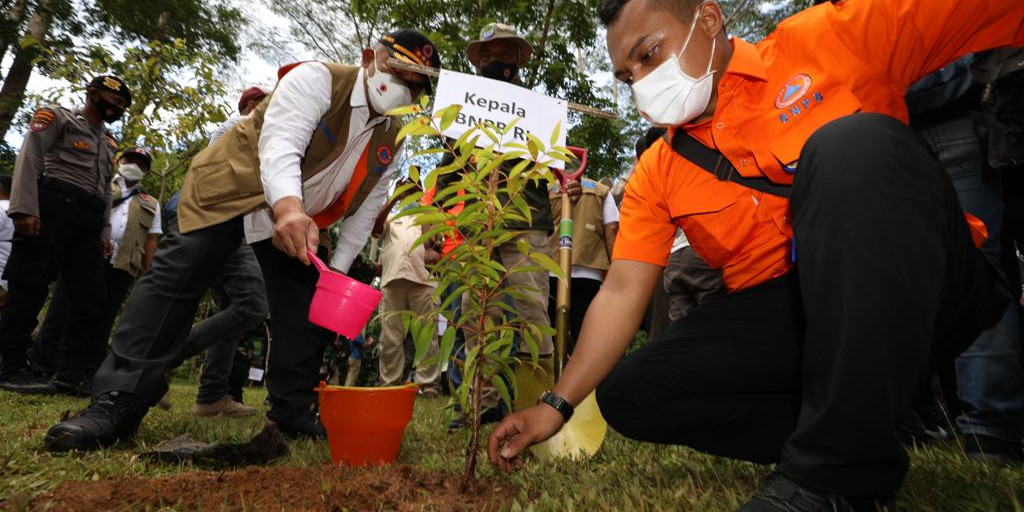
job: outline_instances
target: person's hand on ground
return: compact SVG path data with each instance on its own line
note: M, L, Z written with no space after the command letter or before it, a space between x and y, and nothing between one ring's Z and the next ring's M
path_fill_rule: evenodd
M557 433L564 423L562 415L555 409L545 404L540 404L530 408L510 414L496 427L489 438L488 451L490 461L503 470L510 470L521 465L520 454L527 448L532 445L545 440Z
M273 240L274 245L291 257L297 258L307 266L310 262L306 254L306 250L316 253L319 242L319 229L313 219L305 213L304 207L300 199L292 195L279 200L273 206L275 221Z
M578 180L573 180L566 183L566 192L570 199L570 201L574 203L578 201L582 194L582 187Z
M21 215L12 219L14 224L15 231L19 236L34 237L39 235L41 228L41 221L39 217L28 215Z

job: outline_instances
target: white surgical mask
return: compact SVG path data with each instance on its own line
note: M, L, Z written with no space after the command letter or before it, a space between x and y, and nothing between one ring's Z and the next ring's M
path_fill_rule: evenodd
M413 103L410 89L400 80L392 75L382 72L378 68L374 59L374 74L367 77L369 99L375 111L382 114L392 109Z
M638 111L651 123L661 126L676 126L692 121L707 109L713 90L713 74L711 70L716 40L712 40L712 47L707 69L704 75L698 78L691 77L681 69L678 57L684 53L695 30L698 16L695 15L689 34L679 53L673 55L646 76L631 85Z
M118 168L118 172L126 181L133 182L141 181L145 177L145 173L137 164L128 163L124 164L120 164Z

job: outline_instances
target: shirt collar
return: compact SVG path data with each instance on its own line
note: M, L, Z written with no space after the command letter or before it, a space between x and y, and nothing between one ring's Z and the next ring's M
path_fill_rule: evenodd
M741 75L763 81L767 81L767 70L759 52L755 46L737 37L731 39L733 46L733 52L726 70L726 74L732 74Z
M355 85L350 96L350 106L355 108L362 107L368 107L366 92L364 84L365 80L365 68L360 67L358 71Z
M112 181L116 182L121 189L123 197L132 192L138 186L137 182L135 186L127 187L125 179L119 174L115 173Z

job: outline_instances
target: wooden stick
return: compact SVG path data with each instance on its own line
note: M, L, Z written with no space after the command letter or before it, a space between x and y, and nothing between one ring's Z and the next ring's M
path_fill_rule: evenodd
M394 68L435 77L439 76L439 72L433 68L399 60L392 57L388 61L388 65ZM601 110L593 107L580 104L573 102L568 102L568 108L575 111L588 115L611 120L617 120L619 116L615 113Z

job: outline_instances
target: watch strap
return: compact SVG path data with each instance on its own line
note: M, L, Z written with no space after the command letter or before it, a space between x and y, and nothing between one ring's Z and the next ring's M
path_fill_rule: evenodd
M564 398L556 394L552 391L548 390L541 395L538 401L539 403L543 403L553 408L561 414L565 422L568 422L574 412L574 407Z

